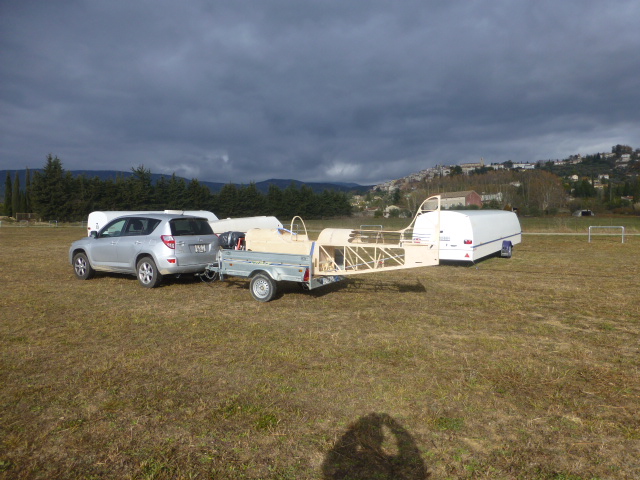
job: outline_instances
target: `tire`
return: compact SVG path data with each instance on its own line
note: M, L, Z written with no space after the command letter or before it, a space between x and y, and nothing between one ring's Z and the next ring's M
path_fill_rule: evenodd
M265 274L259 273L252 277L250 283L250 291L253 298L260 302L267 302L273 299L277 291L276 282L272 278Z
M78 279L84 280L88 280L94 277L95 271L91 266L85 253L81 252L74 255L73 260L73 265L75 274Z
M503 258L511 258L512 256L512 247L513 249L511 242L508 242L508 244L502 246L502 251L501 249L500 256Z
M138 261L136 269L139 283L146 288L154 288L158 286L162 280L162 275L158 271L156 264L151 257L143 257Z

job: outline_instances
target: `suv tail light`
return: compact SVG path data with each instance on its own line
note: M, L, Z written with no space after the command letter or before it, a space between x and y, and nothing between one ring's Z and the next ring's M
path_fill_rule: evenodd
M171 249L175 249L176 245L176 243L174 237L170 235L161 235L161 239L166 246Z

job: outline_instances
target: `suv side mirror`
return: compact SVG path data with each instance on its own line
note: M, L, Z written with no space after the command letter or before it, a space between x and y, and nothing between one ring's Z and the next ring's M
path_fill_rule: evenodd
M90 233L90 237L93 238L97 238L97 236L98 232L96 230L92 230Z

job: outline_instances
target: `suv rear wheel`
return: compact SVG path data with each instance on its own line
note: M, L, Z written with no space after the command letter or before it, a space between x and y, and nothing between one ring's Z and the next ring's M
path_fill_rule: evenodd
M151 257L142 257L137 264L137 276L140 283L143 287L149 288L153 288L158 286L162 280L162 275L158 271L156 264Z

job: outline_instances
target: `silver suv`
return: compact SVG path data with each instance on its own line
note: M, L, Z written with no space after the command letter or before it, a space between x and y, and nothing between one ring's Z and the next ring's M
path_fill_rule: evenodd
M83 280L91 279L97 271L127 273L136 275L141 285L150 288L158 286L163 276L190 273L202 273L208 264L215 262L219 247L218 238L205 218L171 214L137 214L118 217L107 224L98 232L91 232L91 236L73 242L69 251L69 259L74 268L76 277Z

